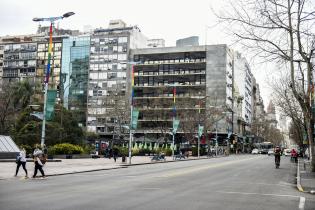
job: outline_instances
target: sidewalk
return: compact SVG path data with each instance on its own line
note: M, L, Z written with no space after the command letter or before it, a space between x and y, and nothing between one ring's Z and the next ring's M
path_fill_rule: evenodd
M299 191L306 192L313 194L315 194L315 172L311 172L311 167L309 161L308 161L304 159L299 159L299 161L297 169L297 186L299 190Z
M122 163L122 159L118 158L116 164L113 158L109 159L101 158L95 159L89 158L87 159L62 159L61 162L47 162L43 168L46 176L54 176L68 174L80 173L92 171L106 170L122 168L128 167L129 159L127 158L125 163ZM0 179L7 179L14 178L16 168L16 164L12 159L12 162L0 162ZM166 157L166 161L151 161L151 156L136 156L132 158L132 165L152 164L157 163L169 162L173 162L172 157ZM31 177L34 171L34 162L27 162L26 167L28 172L28 176ZM25 173L21 165L18 173L18 177L24 177ZM195 157L191 157L183 160L194 160L199 159ZM201 157L202 159L207 157ZM40 177L40 171L38 175Z

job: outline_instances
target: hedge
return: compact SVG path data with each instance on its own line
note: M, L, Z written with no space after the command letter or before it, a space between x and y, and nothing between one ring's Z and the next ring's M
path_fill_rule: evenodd
M51 155L60 155L67 154L65 155L76 154L81 154L85 151L84 150L81 146L77 145L75 145L68 143L63 143L61 144L57 144L53 146L48 149L48 153Z

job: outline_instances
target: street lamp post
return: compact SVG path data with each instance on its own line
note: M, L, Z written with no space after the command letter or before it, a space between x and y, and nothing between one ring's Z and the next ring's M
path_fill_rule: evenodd
M44 21L49 21L50 23L49 39L48 54L48 59L47 66L44 83L45 85L44 100L43 119L42 125L41 142L41 146L43 149L45 142L45 134L46 116L47 96L48 87L50 72L50 65L52 46L52 31L53 25L55 21L60 20L64 18L67 18L75 14L76 13L71 12L67 12L69 13L66 13L61 16L44 18L33 18L33 21L37 22Z
M132 129L133 112L133 106L134 100L133 102L134 94L134 66L135 64L139 64L141 62L127 62L127 63L132 65L131 72L131 93L130 114L130 119L129 134L130 134L128 150L129 156L129 165L131 165L131 156L132 151L131 147L133 136L132 131L133 127Z
M173 124L173 128L171 134L172 132L172 156L174 160L175 158L174 154L175 140L175 132L176 134L174 127L174 126L176 119L176 84L170 84L165 86L169 86L173 87L173 116L172 120Z
M199 99L198 103L199 103L198 107L199 105L198 110L198 128L197 132L198 138L198 158L200 158L200 140L201 134L199 133L200 127L200 111L201 107L200 92L199 95Z
M217 132L217 123L218 123L216 120L216 140L215 144L216 154L216 158L218 154L217 155L218 151L218 141L217 137L218 139Z
M217 156L218 150L218 121L222 120L224 118L221 118L217 117L219 118L215 119L216 120L215 125L215 130L216 134L215 141L216 157ZM227 114L229 112L222 111L224 112L220 112L216 113L221 115L223 114ZM210 108L220 109L219 108L221 107L214 106L210 106Z

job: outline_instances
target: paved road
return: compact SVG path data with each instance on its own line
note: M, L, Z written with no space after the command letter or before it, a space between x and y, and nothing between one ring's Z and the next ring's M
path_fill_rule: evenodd
M13 209L60 210L58 209L73 210L102 209L167 210L189 210L200 209L227 210L231 209L248 210L283 210L295 210L304 205L305 210L314 210L315 204L315 199L313 195L297 192L294 182L294 175L295 167L286 159L282 160L281 169L274 169L273 157L263 156L243 156L233 156L221 158L158 164L137 166L127 168L61 176L51 177L44 180L27 180L13 179L0 181L0 209L8 210Z

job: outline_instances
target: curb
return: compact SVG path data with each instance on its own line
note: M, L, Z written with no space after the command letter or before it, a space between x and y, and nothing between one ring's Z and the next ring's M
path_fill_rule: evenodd
M112 170L126 168L134 166L144 165L155 164L164 163L168 163L182 161L191 161L195 160L210 159L208 158L201 158L197 159L190 159L178 160L160 161L153 162L137 163L129 165L130 164L122 164L117 167L113 168L115 167L108 168L94 169L82 171L68 172L64 173L52 174L46 175L47 177L50 176L50 177L54 176L58 176L74 174L83 173L99 171L108 170Z
M122 164L122 165L126 166L130 166L145 165L152 164L167 163L175 162L184 161L191 161L195 160L210 159L208 158L201 158L197 159L198 158L194 159L187 159L173 160L157 161L146 162L142 163L137 163L129 165L130 164Z
M300 192L304 192L304 191L301 185L300 169L300 159L298 159L297 170L297 187Z
M14 159L0 159L0 163L3 162L14 162L15 164L16 160ZM47 162L62 162L62 160L60 159L47 159ZM27 158L26 161L29 162L34 162L34 160L32 159Z

